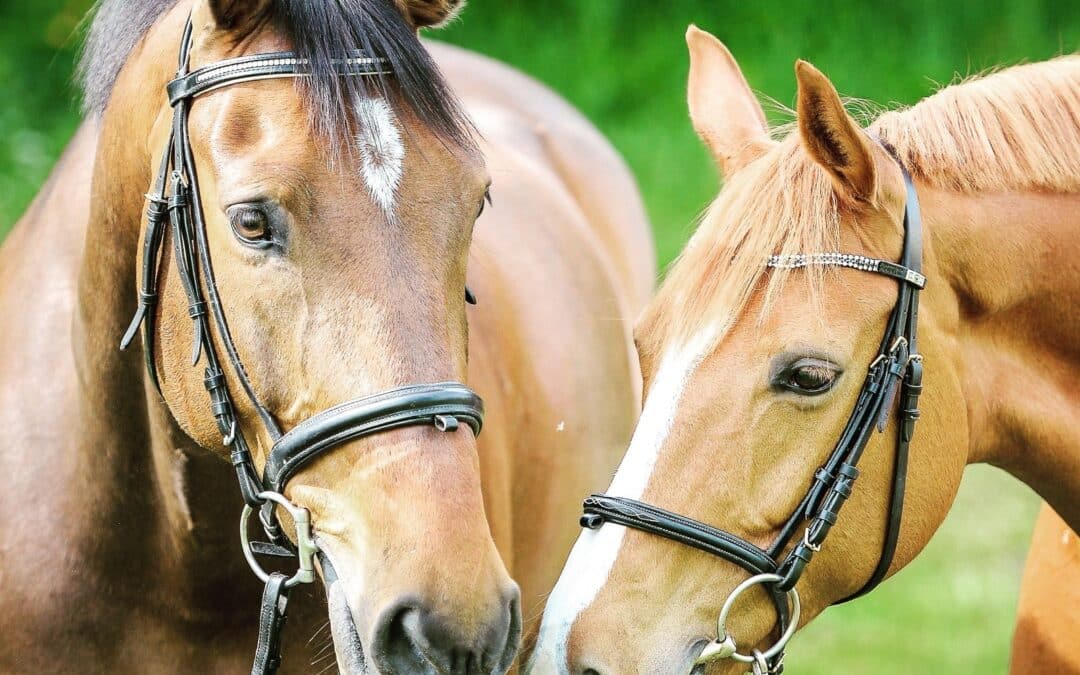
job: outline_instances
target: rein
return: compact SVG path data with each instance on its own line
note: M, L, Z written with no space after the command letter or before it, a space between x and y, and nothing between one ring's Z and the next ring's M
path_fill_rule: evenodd
M240 359L223 310L211 260L201 195L188 129L189 108L195 98L224 86L259 80L308 76L310 63L291 52L268 53L226 60L189 72L192 26L189 18L182 37L176 78L167 85L168 101L174 109L172 131L148 200L138 307L122 339L121 349L128 347L141 327L146 370L160 394L160 384L153 351L160 268L166 231L170 230L175 266L188 300L189 315L193 322L192 365L205 360L204 381L214 419L231 456L245 504L240 525L243 553L257 576L265 583L260 612L260 628L252 675L271 675L281 666L280 634L285 621L289 592L294 586L315 580L314 558L319 549L312 536L310 513L282 496L289 479L313 459L350 441L406 426L432 426L443 432L455 432L463 422L475 435L480 432L484 413L482 400L464 384L449 382L405 386L346 402L318 413L283 433L270 411L261 404ZM248 441L238 423L236 406L221 363L226 360L244 395L253 406L273 444L261 477L255 466ZM355 51L333 62L340 76L378 76L392 74L387 60ZM297 557L299 570L292 576L264 572L255 555ZM256 512L270 542L249 542L247 525L252 513ZM296 526L295 544L285 535L275 514L278 506L289 512ZM218 340L224 349L224 358L218 350Z
M842 603L868 593L884 579L894 557L902 519L909 447L919 415L918 400L922 390L923 363L916 341L919 294L927 281L921 271L922 225L917 193L908 171L901 165L906 191L903 249L899 263L838 252L769 257L768 268L791 269L813 266L840 266L887 276L899 282L898 294L876 358L872 361L850 417L827 461L816 471L806 495L768 549L762 549L739 536L652 505L624 497L595 494L584 500L581 526L595 530L607 522L655 534L698 549L738 565L752 575L730 594L719 616L717 639L706 646L696 663L701 664L727 657L752 665L754 675L777 675L783 671L783 650L797 628L800 605L796 585L815 553L820 551L859 475L858 464L872 435L884 431L893 408L897 406L899 425L895 447L894 468L884 542L877 567L862 587ZM735 599L749 587L762 584L776 607L781 637L769 650L740 654L724 623ZM802 535L784 558L780 557L802 527Z

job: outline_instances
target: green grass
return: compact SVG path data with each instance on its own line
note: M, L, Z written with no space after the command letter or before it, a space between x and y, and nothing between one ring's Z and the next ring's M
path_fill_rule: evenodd
M87 0L43 1L0 3L0 84L3 103L0 107L0 240L35 195L78 123L77 98L73 88L69 86L77 43L70 37L88 4Z
M683 245L695 217L717 191L718 177L687 122L685 107L686 54L682 35L691 21L719 35L735 53L753 87L786 106L794 100L793 61L800 57L811 60L833 78L842 94L885 103L913 103L941 83L1000 64L1041 59L1080 48L1080 15L1074 1L1026 0L1003 3L915 0L899 3L846 0L669 0L661 2L638 0L474 0L462 18L437 36L516 65L559 91L588 115L624 154L640 183L654 227L661 262L666 264ZM952 515L919 560L867 598L829 611L796 638L789 655L790 673L1002 673L1005 669L1020 572L1037 504L1030 491L986 468L971 469ZM0 3L0 187L0 238L31 200L79 120L70 81L75 43L68 38L90 0L27 0Z
M691 229L691 222L715 194L719 180L688 122L685 105L685 82L688 65L683 34L691 21L724 40L740 63L752 87L787 107L794 103L793 62L800 57L811 61L831 77L842 94L883 103L913 103L942 83L1001 64L1042 59L1080 48L1080 15L1074 1L1027 0L999 3L916 0L889 3L842 0L663 0L554 0L540 3L523 0L475 0L458 22L438 33L438 37L472 48L518 67L554 87L594 120L626 157L640 183L655 231L661 263L666 263L678 252Z

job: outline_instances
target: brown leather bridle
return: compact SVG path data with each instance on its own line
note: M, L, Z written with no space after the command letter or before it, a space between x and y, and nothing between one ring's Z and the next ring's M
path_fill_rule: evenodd
M352 440L405 426L429 425L446 432L456 431L462 422L478 435L484 415L482 400L464 384L449 382L405 386L347 402L320 412L284 433L268 409L261 404L240 359L221 304L208 244L206 224L188 128L188 113L194 98L224 86L264 79L302 77L308 73L308 62L291 52L267 53L227 60L188 71L192 26L189 18L180 44L178 74L167 86L168 99L174 110L172 129L148 202L138 307L120 345L126 349L141 328L146 370L160 392L153 347L160 267L166 230L170 230L175 268L187 296L189 313L193 322L192 365L205 362L204 384L209 394L211 410L235 468L245 505L241 524L245 556L265 584L260 615L260 632L252 674L261 675L275 672L280 664L280 632L285 618L288 594L293 585L314 581L313 557L318 549L311 532L308 511L292 504L282 494L291 475L315 458ZM221 362L228 361L233 376L256 411L273 444L261 477L256 469ZM356 51L334 61L340 76L367 77L391 74L388 60ZM294 576L263 572L253 557L257 554L299 558L299 570ZM247 516L256 510L270 543L247 541L246 533ZM295 545L282 531L274 510L277 506L288 509L297 528ZM226 355L223 359L213 335L215 330Z
M847 423L827 461L815 472L806 495L767 550L727 531L636 500L596 493L585 500L581 526L594 529L611 522L655 534L710 553L742 567L767 589L777 609L780 640L767 651L740 655L723 625L727 609L744 588L736 589L721 613L716 642L707 645L698 663L729 657L751 664L756 675L782 673L783 648L793 632L788 623L797 623L798 596L795 587L814 554L822 547L859 475L858 464L872 435L885 429L899 391L897 435L891 491L882 552L876 568L861 589L841 602L866 594L885 578L895 554L902 518L909 446L919 414L918 400L922 390L923 363L916 344L919 295L927 280L921 272L922 224L917 194L909 173L901 166L906 188L903 247L900 264L853 254L831 253L772 256L766 263L769 268L791 269L812 266L838 266L887 276L898 281L899 292L876 357L872 362ZM781 556L802 526L803 534L782 560Z

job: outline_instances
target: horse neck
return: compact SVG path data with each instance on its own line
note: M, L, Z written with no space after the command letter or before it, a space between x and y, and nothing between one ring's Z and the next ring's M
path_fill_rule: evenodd
M955 319L955 358L967 401L971 443L969 461L984 461L1000 466L1033 487L1075 528L1080 528L1080 506L1074 498L1080 491L1080 429L1075 382L1080 372L1080 349L1075 338L1080 331L1080 270L1075 261L1080 250L1080 196L1064 194L1004 193L965 196L922 187L932 245L931 274L947 282L954 294L949 312Z
M81 391L81 435L74 459L82 485L74 511L87 521L87 531L100 531L103 521L112 525L95 543L105 570L121 570L129 582L133 573L144 575L143 584L173 585L182 581L193 604L203 595L208 606L220 608L238 574L246 571L241 557L235 554L235 521L240 503L231 469L225 461L198 447L180 430L154 388L147 383L139 340L124 353L117 348L136 300L136 259L146 191L154 158L144 143L164 100L164 84L172 74L184 18L174 10L150 31L136 63L129 63L118 80L109 107L102 116L84 258L79 276L78 307L74 321L74 347ZM131 565L142 557L148 565Z

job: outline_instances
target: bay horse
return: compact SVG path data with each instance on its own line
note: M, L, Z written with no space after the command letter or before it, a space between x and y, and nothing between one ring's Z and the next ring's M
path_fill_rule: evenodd
M1080 263L1080 57L1072 56L1007 69L946 88L907 110L888 111L863 130L846 110L833 84L811 64L797 61L797 124L775 141L754 95L730 52L712 34L690 27L688 103L693 124L725 178L724 186L634 329L647 395L636 431L608 492L585 500L584 529L546 606L531 673L776 673L790 633L833 604L864 592L914 559L942 522L955 496L965 464L996 464L1036 490L1062 519L1046 527L1059 552L1054 569L1071 572L1041 579L1032 614L1047 626L1028 642L1054 653L1043 663L1075 665L1078 597L1075 533L1080 524Z
M420 43L418 29L447 22L460 7L457 0L104 0L97 9L81 66L88 115L42 190L0 249L0 361L4 538L0 544L0 669L4 672L241 672L253 662L260 593L237 543L237 518L250 494L237 491L237 477L263 471L283 442L363 405L379 408L388 389L411 426L383 425L381 434L334 437L335 447L300 466L283 489L280 526L288 535L308 516L327 596L300 585L292 596L282 672L311 672L334 667L349 673L504 673L538 623L541 598L552 587L574 537L572 496L605 483L632 431L640 395L629 321L650 295L655 268L650 234L636 187L621 159L596 130L561 98L516 71L463 50ZM417 412L401 403L403 386L465 381L486 403L484 433L474 440L480 409L464 385L454 385L453 415ZM192 78L225 61L220 89L188 78L174 89L178 58ZM143 336L118 349L135 308ZM170 224L157 243L148 230L167 208ZM312 548L298 535L275 550ZM283 595L273 595L266 611L276 619ZM163 160L169 192L154 184ZM254 62L265 76L237 79ZM360 77L357 64L381 64Z

